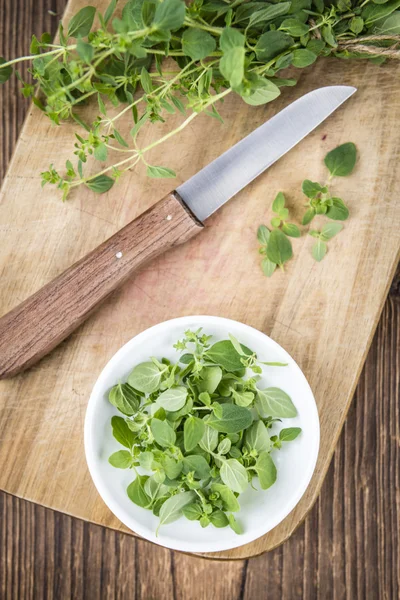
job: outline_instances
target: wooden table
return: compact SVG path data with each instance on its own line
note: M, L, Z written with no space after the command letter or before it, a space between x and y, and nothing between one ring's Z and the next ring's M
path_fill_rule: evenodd
M134 587L139 598L162 597L205 598L209 584L217 598L253 598L268 593L268 597L294 598L343 597L345 588L349 598L381 595L390 599L398 596L398 581L396 573L398 508L395 497L398 469L398 380L395 369L399 362L398 347L399 296L397 282L387 303L341 441L320 498L303 527L281 548L258 559L221 565L169 552L146 543L83 523L2 494L0 533L4 559L0 569L0 597L13 594L30 597L33 588L38 596L82 597L84 587L91 590L91 598L104 597L105 591L119 593L118 597L132 597ZM4 4L0 33L4 46L0 53L16 55L27 51L27 42L11 32L32 30L37 33L54 26L45 1L38 2L31 11L21 2ZM5 167L26 107L15 91L15 83L2 88L3 151L1 167ZM199 574L197 593L193 595L190 579ZM132 568L126 570L118 563L119 556ZM100 539L106 543L100 549ZM154 568L154 577L148 577ZM135 559L136 569L131 567Z

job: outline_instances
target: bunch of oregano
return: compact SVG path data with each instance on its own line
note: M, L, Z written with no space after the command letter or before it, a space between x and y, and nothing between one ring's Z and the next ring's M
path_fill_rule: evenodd
M256 354L233 337L211 344L211 337L199 331L185 331L185 337L173 346L181 354L176 364L164 358L160 361L153 356L149 361L136 365L124 383L118 383L109 391L109 400L125 417L114 416L111 421L114 438L125 448L111 455L109 461L114 467L133 470L136 476L127 489L128 497L138 506L151 510L159 517L159 526L172 522L183 514L188 520L198 520L201 526L230 527L237 533L241 533L241 527L234 515L240 508L238 497L251 483L254 477L258 478L260 487L265 490L273 485L277 477L277 470L271 454L285 443L293 440L302 432L299 427L282 428L279 433L271 430L280 419L296 417L297 411L291 399L282 389L274 387L259 389L261 365L282 366L286 364L260 362Z
M141 162L150 177L174 177L175 173L166 166L150 165L145 157L149 151L187 126L199 113L204 112L220 120L216 105L231 93L236 93L247 103L254 106L265 104L279 96L281 87L294 85L297 77L289 79L281 74L289 65L299 69L312 65L318 57L365 58L380 63L387 59L400 57L400 0L278 0L274 2L239 0L194 0L185 4L184 0L129 0L117 6L118 0L112 0L103 15L93 6L86 6L73 16L65 28L60 24L58 41L54 44L47 32L39 39L33 36L29 55L11 60L0 59L0 84L11 76L15 63L30 60L32 81L23 81L18 72L23 94L28 97L56 124L70 117L82 128L76 135L74 159L66 162L64 173L52 165L42 175L43 183L55 184L66 198L70 190L82 184L99 193L109 190L123 173ZM177 110L186 116L180 126L144 147L140 146L138 135L143 125L165 120ZM98 115L93 122L86 122L85 115L79 108L90 100L98 103ZM120 130L120 117L131 112L132 126L129 132ZM103 164L95 172L84 168L90 156ZM167 56L173 59L173 65L163 62Z
M349 210L341 198L334 196L330 193L330 182L336 176L344 177L351 174L355 166L357 158L357 150L354 143L348 142L330 151L325 157L324 162L329 172L328 180L324 185L305 179L302 184L302 191L308 199L306 206L307 209L302 218L302 225L308 225L316 215L324 215L328 218L335 221L345 221L349 215ZM273 202L272 209L275 215L271 220L272 231L264 225L260 225L257 232L257 238L261 246L259 251L264 257L261 264L264 274L269 278L273 273L278 265L284 271L284 263L291 259L293 255L292 245L289 238L292 237L296 238L302 236L298 226L286 221L289 215L284 194L280 191ZM329 223L323 226L321 230L309 230L308 234L317 239L312 249L312 257L319 262L323 259L327 251L327 242L339 233L343 228L342 223Z

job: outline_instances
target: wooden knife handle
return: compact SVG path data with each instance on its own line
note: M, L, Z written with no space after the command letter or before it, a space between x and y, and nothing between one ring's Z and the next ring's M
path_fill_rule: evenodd
M48 284L0 319L0 378L5 378L15 375L33 364L51 350L85 320L97 305L119 286L140 266L147 261L171 247L186 241L202 230L203 226L188 210L175 191L167 196Z

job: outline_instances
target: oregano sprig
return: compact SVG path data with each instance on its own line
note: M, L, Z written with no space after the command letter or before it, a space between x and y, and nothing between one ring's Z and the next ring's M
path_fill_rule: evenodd
M54 161L42 174L43 185L51 184L59 188L64 199L81 184L98 194L108 191L123 174L137 165L143 165L149 177L175 177L174 171L167 166L149 164L149 151L180 133L200 112L222 121L217 107L228 94L238 94L248 105L257 106L273 101L280 95L282 87L296 85L297 76L288 78L283 70L290 66L299 69L312 65L318 57L361 58L380 63L391 58L400 58L399 4L394 0L344 0L325 4L321 0L279 1L263 6L259 2L196 0L185 4L184 0L129 0L122 2L122 14L116 18L117 0L112 0L103 14L92 6L85 6L72 17L66 27L60 24L58 41L54 44L47 32L39 38L33 35L29 55L9 60L0 57L0 84L7 82L18 62L31 62L29 81L24 81L16 70L23 93L57 125L68 118L74 120L78 128L73 157L63 166ZM184 114L183 122L159 138L142 147L140 140L141 129L165 120L175 111ZM84 106L90 102L99 108L94 120L88 120ZM128 130L122 131L121 117L131 114L132 123ZM318 207L336 207L321 197ZM96 169L89 168L93 158L101 164ZM332 162L333 175L342 175ZM282 231L288 235L288 226L282 226Z

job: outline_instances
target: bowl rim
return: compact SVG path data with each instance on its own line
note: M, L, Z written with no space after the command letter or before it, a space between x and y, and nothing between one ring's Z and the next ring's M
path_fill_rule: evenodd
M127 527L132 533L140 536L146 540L170 549L189 552L218 552L233 549L251 543L270 532L289 515L301 499L309 485L318 459L320 440L320 425L317 405L313 393L305 375L291 355L279 344L265 333L243 322L224 317L205 315L189 315L163 321L147 328L130 339L113 355L103 368L96 381L89 398L84 421L84 445L86 461L91 478L102 500L117 519ZM237 543L230 541L197 541L185 540L183 543L168 539L168 535L164 534L161 539L144 527L136 518L125 515L125 511L109 492L106 484L98 469L94 448L92 432L92 423L97 402L104 393L102 389L104 385L103 381L119 362L133 343L137 343L151 336L157 331L166 329L177 324L191 323L197 320L201 320L206 323L226 324L228 330L230 324L234 324L261 337L267 338L270 344L286 354L293 367L302 377L315 409L315 434L310 448L311 456L304 473L302 483L285 506L284 510L278 510L272 524L265 528L261 527L253 536L238 535ZM134 521L134 527L130 521Z

